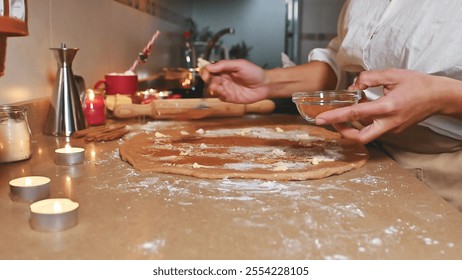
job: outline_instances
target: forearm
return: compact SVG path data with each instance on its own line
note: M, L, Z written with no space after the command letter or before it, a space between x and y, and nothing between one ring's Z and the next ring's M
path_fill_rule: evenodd
M334 89L337 83L337 78L332 68L326 63L318 61L314 61L301 65L284 68L277 68L265 71L266 78L266 82L271 89L270 98L286 97L290 97L293 92L308 91L331 89Z

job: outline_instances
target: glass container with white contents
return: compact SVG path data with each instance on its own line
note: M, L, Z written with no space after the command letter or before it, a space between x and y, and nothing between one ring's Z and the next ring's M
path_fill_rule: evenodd
M14 162L29 159L32 153L31 148L31 133L27 118L27 107L23 106L16 106L4 105L0 107L0 163Z

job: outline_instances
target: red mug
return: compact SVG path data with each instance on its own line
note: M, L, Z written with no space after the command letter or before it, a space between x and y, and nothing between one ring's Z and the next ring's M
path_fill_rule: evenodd
M99 89L102 84L106 85L105 86L105 94L108 95L120 94L131 95L135 94L138 90L138 75L130 75L115 73L105 74L105 79L97 81L94 86L94 89Z

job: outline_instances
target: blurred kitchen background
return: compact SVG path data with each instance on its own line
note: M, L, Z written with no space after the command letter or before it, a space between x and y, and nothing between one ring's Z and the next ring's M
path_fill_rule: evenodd
M147 63L137 67L136 72L141 79L151 76L166 67L185 67L185 34L202 46L219 31L228 28L234 29L234 34L224 33L218 40L211 58L218 59L225 57L237 58L243 57L265 68L281 67L281 53L287 53L295 63L304 63L311 48L324 47L336 33L337 17L344 1L340 0L28 0L27 5L27 19L29 35L22 37L8 37L6 51L4 76L0 78L0 105L30 102L39 99L48 99L52 93L57 66L50 48L59 48L63 42L70 48L79 48L72 66L74 74L84 78L87 87L92 87L96 81L103 78L105 73L123 72L129 69L137 55L144 47L156 30L160 30L161 34L155 43Z

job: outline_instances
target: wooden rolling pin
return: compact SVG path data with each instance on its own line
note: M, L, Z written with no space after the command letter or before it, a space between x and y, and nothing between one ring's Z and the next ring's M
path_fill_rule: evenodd
M274 102L270 100L264 100L249 104L239 104L224 102L216 98L206 98L204 99L194 98L188 99L168 99L156 100L148 104L119 104L114 107L113 114L116 118L128 118L140 116L147 116L156 119L197 119L209 117L235 117L242 116L247 113L257 113L261 114L274 112L275 106Z

